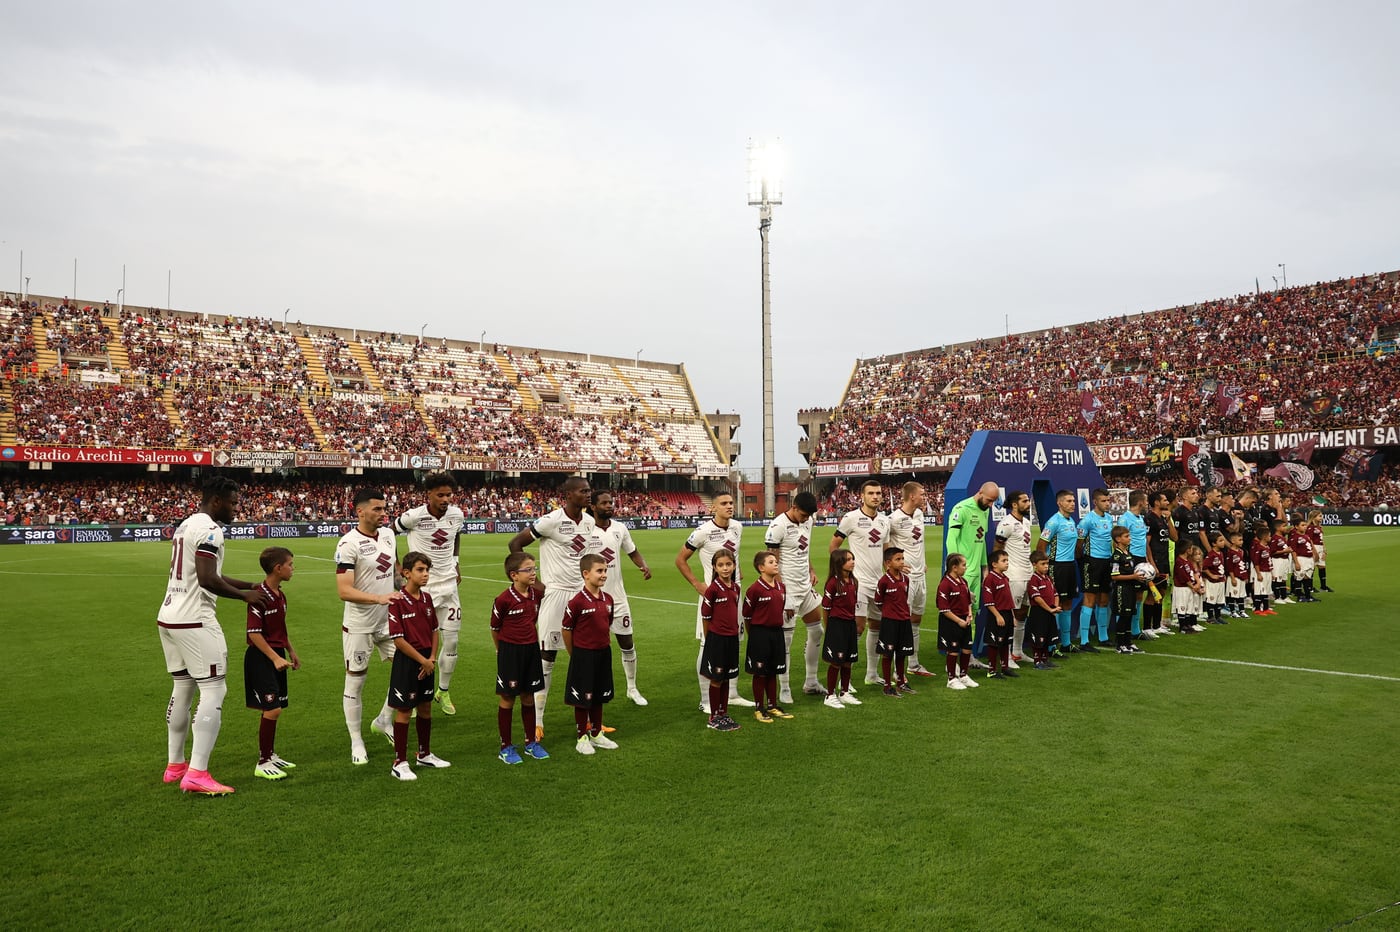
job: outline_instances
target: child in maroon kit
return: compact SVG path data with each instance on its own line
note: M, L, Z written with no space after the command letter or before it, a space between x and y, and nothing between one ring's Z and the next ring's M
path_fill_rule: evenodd
M830 554L829 574L825 584L821 605L825 630L823 657L828 663L827 692L822 704L835 709L842 709L848 705L861 705L850 686L851 670L859 655L859 641L863 633L864 619L856 615L858 582L854 576L855 555L850 549L839 548Z
M1010 667L1010 649L1015 601L1006 572L1009 566L1009 556L1005 550L996 549L989 555L990 568L982 583L981 604L987 609L989 617L987 631L989 678L1014 678L1020 675Z
M1173 605L1177 616L1178 630L1183 634L1201 633L1204 629L1196 623L1204 602L1204 588L1197 565L1202 558L1200 546L1190 542L1177 556L1173 577Z
M787 671L787 647L783 634L784 610L787 592L781 580L778 554L765 550L754 554L754 566L760 577L746 591L742 611L748 634L744 670L752 675L756 721L771 724L775 718L790 719L794 716L778 705L778 676Z
M402 562L404 585L400 596L388 602L388 630L396 646L387 704L395 710L393 725L395 760L391 773L396 779L410 781L418 779L407 758L408 723L415 708L418 745L416 761L420 767L447 768L451 764L433 754L430 749L431 717L434 695L436 656L439 646L438 622L431 595L425 589L432 563L428 556L415 551L405 555Z
M584 587L567 602L562 623L564 644L570 660L566 683L566 703L574 707L578 738L575 749L581 754L592 755L598 748L610 750L619 748L617 743L603 732L603 705L613 697L611 635L614 607L614 598L603 590L608 575L606 558L599 554L586 554L578 561Z
M284 779L296 765L280 757L274 750L277 723L281 713L288 705L287 671L300 669L300 660L289 639L286 625L287 603L282 583L291 580L294 571L293 554L285 547L269 547L262 551L258 562L267 575L259 588L267 598L262 605L248 605L244 666L247 707L260 712L259 756L254 775L272 781Z
M965 576L967 564L966 558L957 552L947 556L945 573L937 588L936 607L939 612L939 647L946 652L946 666L949 689L962 690L979 686L967 673L971 657L971 594Z
M1249 570L1248 556L1243 546L1243 535L1238 531L1232 531L1229 536L1229 547L1225 553L1227 577L1226 588L1226 612L1236 618L1248 618L1249 613L1245 606L1245 596Z
M1040 670L1055 669L1059 666L1051 661L1048 651L1055 640L1058 629L1056 617L1060 609L1058 592L1054 580L1050 574L1050 559L1044 551L1038 550L1031 554L1033 574L1027 585L1026 595L1030 605L1027 632L1032 637L1034 668Z
M742 727L728 715L729 681L737 678L739 667L739 630L738 623L740 591L734 577L737 568L734 554L720 547L712 557L712 581L704 593L701 605L701 618L705 633L700 672L709 679L710 715L707 728L727 732L737 730Z
M908 658L913 652L912 625L908 600L909 580L904 574L904 551L897 547L888 547L883 550L884 573L877 583L874 601L880 612L881 624L877 649L882 656L882 670L886 685L883 689L884 695L897 697L916 692L908 684L906 672Z
M1255 613L1259 615L1277 615L1270 607L1270 598L1272 586L1272 561L1268 546L1269 530L1266 525L1260 524L1256 526L1250 549L1251 575L1251 590Z
M1313 596L1314 586L1313 578L1315 570L1314 546L1307 523L1301 513L1294 517L1292 526L1288 533L1288 541L1292 556L1295 587L1301 589L1301 595L1298 600L1305 603L1321 601Z
M1226 578L1226 551L1228 543L1224 535L1217 533L1210 541L1210 549L1204 554L1201 570L1205 592L1204 609L1206 622L1210 624L1228 625L1221 615L1225 600Z
M1322 511L1314 510L1309 513L1307 526L1308 536L1313 546L1318 590L1329 592L1334 591L1327 585L1327 574L1324 533L1322 523Z
M542 661L538 640L537 623L540 600L535 588L537 563L529 553L517 552L508 555L505 561L505 572L512 585L499 595L493 604L490 627L497 658L496 692L498 696L498 728L501 742L498 758L508 764L520 764L523 758L512 742L512 720L515 701L519 696L526 755L539 760L550 757L537 738L534 693L543 687Z

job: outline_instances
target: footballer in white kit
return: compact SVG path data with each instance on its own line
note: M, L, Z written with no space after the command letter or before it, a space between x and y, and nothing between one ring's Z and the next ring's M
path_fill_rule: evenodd
M1027 587L1033 572L1030 556L1032 551L1033 529L1030 498L1024 491L1010 491L1006 497L1006 512L994 531L997 542L1007 553L1009 560L1007 573L1015 608L1011 664L1016 664L1023 655L1025 623L1028 612Z
M371 656L376 652L383 661L393 660L395 643L389 632L387 604L395 595L397 570L396 539L392 529L383 525L385 506L384 494L378 489L364 488L354 494L358 525L338 541L335 553L337 595L343 602L342 639L346 678L343 707L351 744L352 763L358 765L369 762L362 738L363 693ZM372 724L372 730L383 735L392 743L392 713L388 705L387 700Z
M464 513L452 501L457 486L450 472L436 471L424 477L426 502L400 515L393 523L394 530L407 536L409 550L427 554L432 562L426 591L431 595L439 623L440 641L437 690L434 699L448 716L455 714L456 708L449 691L458 658L458 646L461 626L460 577L458 562L461 529L465 521Z
M591 500L591 489L586 479L572 475L561 484L564 506L544 515L512 538L508 545L510 552L524 552L524 547L537 539L540 543L540 560L542 595L538 618L538 624L544 685L535 695L536 706L537 738L543 735L544 709L552 679L552 671L559 650L564 649L562 623L568 601L584 587L578 560L588 551L595 528L594 519L585 511Z
M765 533L765 545L779 555L780 574L787 592L783 629L789 652L794 635L797 617L801 617L806 625L806 641L804 647L805 674L804 693L825 696L826 691L818 679L822 634L819 596L814 592L815 578L810 561L810 548L814 515L817 509L816 499L810 492L802 491L793 496L789 509L775 517ZM778 675L780 695L779 702L792 703L788 673Z
M209 760L221 726L221 706L226 693L227 645L215 611L218 597L241 600L253 605L262 605L266 599L255 583L223 577L224 535L220 525L234 520L241 493L236 481L216 475L204 482L200 510L178 525L172 539L172 557L165 596L156 620L167 671L174 681L166 715L168 751L164 783L179 783L182 791L210 795L227 795L235 790L217 781L208 772ZM193 721L193 740L187 762L185 749L191 726L191 707L196 690L200 697Z
M918 676L934 676L921 664L919 652L922 619L927 607L927 587L925 524L926 490L922 484L910 480L901 487L901 504L889 513L889 544L904 550L904 574L909 580L908 598L913 640L913 654L910 658L907 672ZM868 664L867 677L876 669ZM869 650L867 654L875 654L875 650Z
M602 590L612 596L614 604L611 632L616 637L627 683L627 696L638 705L649 705L637 688L637 658L633 634L633 620L624 585L620 560L622 555L627 555L643 574L644 580L651 580L651 571L637 548L625 523L613 519L614 509L613 496L608 491L599 491L593 495L593 503L588 513L594 518L595 526L589 550L606 559L607 577Z
M856 616L866 619L867 684L881 683L878 671L879 654L876 648L880 626L879 610L874 601L877 583L884 574L883 550L891 545L889 518L878 510L883 498L883 488L876 480L866 480L860 487L861 506L843 515L829 544L829 553L834 553L845 540L854 557L854 574L857 584Z
M743 525L734 518L735 502L731 493L720 493L712 501L713 517L705 521L689 535L675 558L675 566L685 579L699 594L696 611L696 637L700 644L696 667L700 696L700 709L710 715L708 688L711 680L702 672L705 632L702 617L704 594L713 579L713 562L715 554L723 549L734 558L736 566L734 582L738 586L740 578L738 567ZM731 705L751 707L755 703L738 695L738 678L729 681ZM703 583L697 579L689 566L689 560L698 552L703 574Z

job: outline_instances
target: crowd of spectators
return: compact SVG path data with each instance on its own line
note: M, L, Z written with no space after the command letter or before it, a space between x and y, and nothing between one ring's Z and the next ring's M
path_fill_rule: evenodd
M184 423L184 439L187 445L199 448L248 450L319 450L316 438L295 397L271 391L250 391L216 383L199 383L175 390L174 401Z
M75 382L53 377L46 377L36 381L19 381L12 384L15 427L20 442L63 446L149 448L168 448L180 445L181 439L174 431L157 392L148 388Z
M466 397L478 403L487 402L514 406L519 399L514 387L492 354L453 349L442 339L436 346L428 342L405 342L396 336L382 334L377 338L360 337L386 391L404 394L443 394Z
M313 414L325 437L327 450L388 455L425 452L437 449L438 444L412 404L369 397L349 399L331 396L312 402Z
M122 339L128 355L130 372L156 383L198 381L303 388L307 385L306 363L294 339L267 319L226 317L217 322L164 312L123 310L121 317Z
M40 319L35 322L44 326L47 345L63 357L96 358L105 358L107 354L107 345L112 333L97 309L85 306L80 308L66 302L54 307L44 307Z
M199 485L183 479L153 475L132 479L55 479L24 474L0 477L0 525L177 523L198 509ZM372 485L385 493L387 514L392 516L423 503L423 492L410 483L349 482L343 477L321 479L285 478L242 483L238 521L343 522L353 520L354 491L361 485ZM524 483L499 483L459 489L454 500L470 519L520 520L536 518L561 505L556 488ZM617 517L625 519L700 514L704 509L703 499L694 493L612 490Z
M477 452L485 455L518 454L538 450L539 442L529 426L539 420L518 410L474 407L450 407L432 408L429 413L444 448L455 453Z
M29 369L36 361L36 349L31 325L38 312L31 306L18 306L12 302L0 310L0 370L5 373L6 378L13 378Z
M1231 434L1280 427L1313 429L1400 420L1400 366L1394 353L1370 353L1374 335L1400 322L1400 280L1372 277L1234 297L1190 307L1133 315L962 346L865 361L857 369L843 404L823 428L815 460L957 451L977 429L1009 429L1076 434L1094 442L1149 439L1160 432L1181 435Z

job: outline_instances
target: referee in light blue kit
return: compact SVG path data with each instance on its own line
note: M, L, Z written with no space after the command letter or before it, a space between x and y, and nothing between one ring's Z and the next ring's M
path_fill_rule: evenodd
M1061 649L1069 653L1072 643L1072 604L1079 591L1075 554L1078 539L1077 526L1074 518L1075 494L1067 489L1056 492L1057 513L1045 522L1041 530L1040 546L1047 551L1053 562L1052 574L1058 597L1060 610L1056 615Z
M1088 636L1090 626L1097 623L1099 643L1108 643L1108 602L1109 601L1113 519L1105 513L1109 495L1105 488L1095 488L1090 493L1092 510L1080 518L1078 533L1086 559L1083 584L1084 598L1081 614L1081 650L1087 642L1092 647Z
M1130 491L1127 510L1117 518L1116 526L1128 528L1130 535L1129 551L1135 566L1148 561L1147 543L1148 531L1144 515L1147 505L1147 493L1141 490ZM1142 635L1141 622L1141 607L1145 592L1145 588L1138 593L1131 624L1131 635L1135 639ZM1156 635L1148 634L1148 639L1155 639Z

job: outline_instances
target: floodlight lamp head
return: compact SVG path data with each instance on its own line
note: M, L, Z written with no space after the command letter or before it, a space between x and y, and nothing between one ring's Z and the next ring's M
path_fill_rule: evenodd
M756 142L751 139L748 144L748 205L753 206L781 205L784 165L781 143L779 139Z

